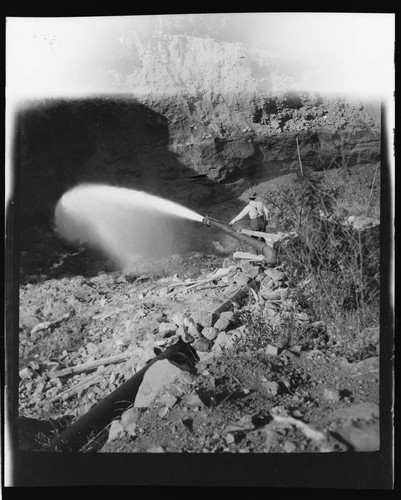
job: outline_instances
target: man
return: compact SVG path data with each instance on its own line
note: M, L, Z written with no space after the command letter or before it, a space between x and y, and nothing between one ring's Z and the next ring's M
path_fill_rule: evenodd
M248 215L251 221L251 230L256 231L264 231L268 217L268 211L267 209L260 200L256 200L257 195L253 190L249 194L249 202L247 206L234 218L233 218L229 224L230 226L242 219L247 215Z

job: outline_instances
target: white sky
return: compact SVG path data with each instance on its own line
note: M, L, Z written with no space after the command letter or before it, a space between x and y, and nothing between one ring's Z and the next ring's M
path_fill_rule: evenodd
M383 96L394 90L394 58L395 14L309 13L245 13L230 15L235 27L241 26L240 38L254 46L286 56L299 57L306 69L315 70L310 90L326 92L352 92L361 95ZM6 74L7 92L9 96L31 96L37 94L86 94L111 91L106 82L98 77L97 69L107 67L111 60L110 37L117 33L119 22L122 29L130 19L143 24L148 16L125 17L49 18L8 18L6 26Z
M298 57L308 66L316 67L316 80L311 85L311 90L334 92L354 92L360 95L382 96L394 88L394 43L395 37L394 16L390 14L312 13L291 13L279 14L266 14L265 30L259 28L255 32L255 42L261 47L269 47L284 55L290 55Z

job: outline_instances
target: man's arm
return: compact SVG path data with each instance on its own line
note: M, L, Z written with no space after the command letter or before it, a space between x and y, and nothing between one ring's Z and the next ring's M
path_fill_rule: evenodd
M231 225L245 217L248 213L250 209L249 205L248 205L234 218L233 218L229 224L230 225Z

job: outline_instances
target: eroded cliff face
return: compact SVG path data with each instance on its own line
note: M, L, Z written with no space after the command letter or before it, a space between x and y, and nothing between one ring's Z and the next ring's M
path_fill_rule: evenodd
M240 44L217 42L211 39L167 35L142 41L138 37L131 40L130 46L140 64L134 71L123 74L114 71L113 76L122 90L132 93L141 101L167 118L170 132L170 149L180 155L182 161L198 172L216 181L230 181L233 174L238 178L242 169L261 162L278 161L292 163L297 160L296 138L298 138L303 161L312 168L320 169L345 163L349 166L363 162L376 161L379 155L380 111L378 103L350 100L340 96L323 96L302 91L304 83L295 61L289 61Z
M217 42L212 39L168 35L142 40L135 36L127 43L129 58L123 71L112 66L107 71L107 77L113 80L116 94L75 99L46 99L29 103L20 113L16 122L17 170L19 174L22 224L28 226L39 218L51 221L56 203L65 191L83 182L96 182L142 190L182 204L203 214L216 204L224 211L224 203L232 199L229 211L234 211L242 206L236 199L250 186L298 168L297 139L303 166L317 169L366 163L380 160L380 109L376 103L351 102L342 97L327 97L302 91L301 83L290 74L291 62L239 44Z

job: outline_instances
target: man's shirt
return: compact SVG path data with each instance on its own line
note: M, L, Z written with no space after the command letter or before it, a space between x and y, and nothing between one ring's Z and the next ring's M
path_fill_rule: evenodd
M254 219L258 217L263 216L268 220L268 211L261 201L257 200L251 200L245 208L233 219L232 218L231 224L232 224L242 219L247 215L249 215L250 219Z

